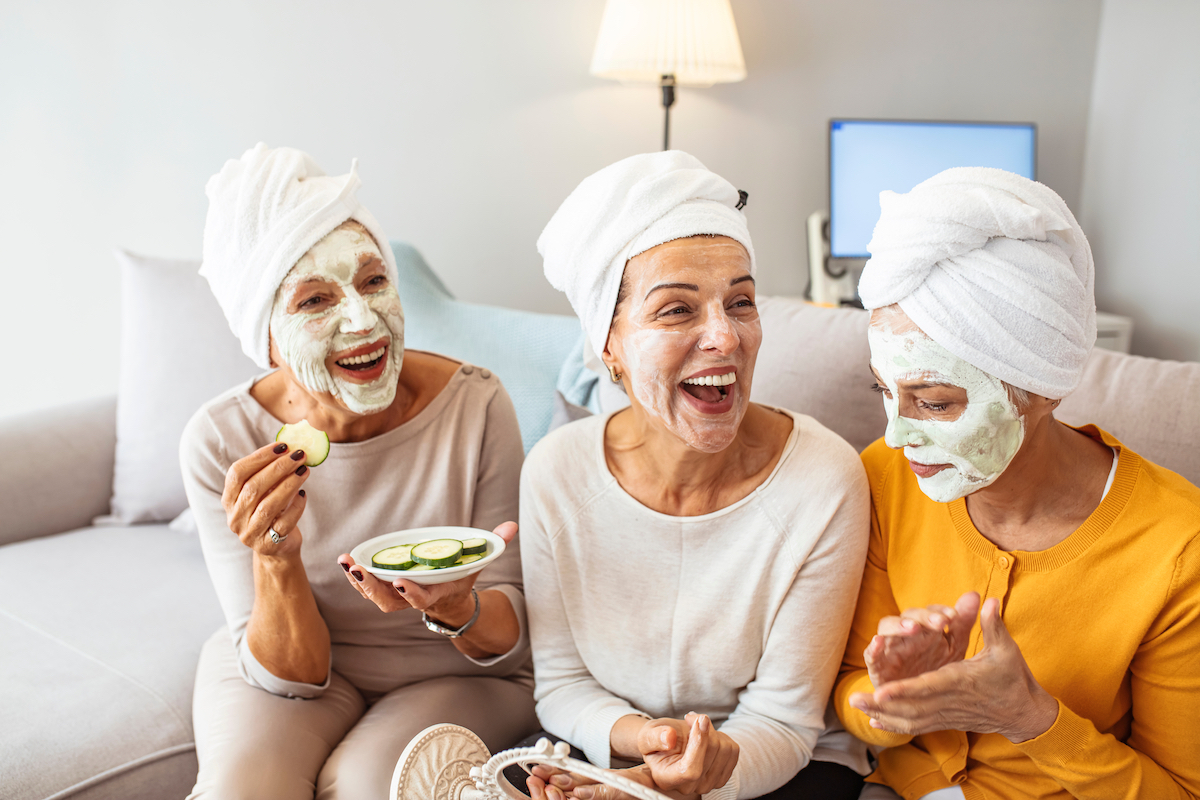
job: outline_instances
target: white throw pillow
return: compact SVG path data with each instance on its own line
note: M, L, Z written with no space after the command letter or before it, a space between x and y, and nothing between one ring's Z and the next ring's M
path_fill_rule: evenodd
M115 254L121 270L122 323L117 418L117 439L111 515L95 520L99 524L125 524L172 520L187 507L178 458L179 443L185 425L199 406L228 388L261 372L243 353L206 281L198 273L199 261L147 258L118 249Z

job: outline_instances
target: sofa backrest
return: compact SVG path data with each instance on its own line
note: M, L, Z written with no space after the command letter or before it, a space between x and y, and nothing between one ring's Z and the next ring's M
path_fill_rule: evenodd
M755 368L751 396L755 401L808 414L844 438L859 451L883 435L886 423L882 402L872 388L874 381L869 368L869 350L866 333L869 314L863 310L820 307L795 298L777 297L759 297L759 306L763 330L763 340Z
M116 440L116 397L109 396L48 409L0 418L0 441L5 442L5 456L0 461L0 546L16 542L87 526L93 518L108 512L113 483L113 456Z
M1056 416L1064 422L1074 425L1092 423L1111 433L1134 451L1153 462L1178 473L1194 484L1200 485L1200 363L1167 361L1096 349L1090 357L1080 387L1064 400Z

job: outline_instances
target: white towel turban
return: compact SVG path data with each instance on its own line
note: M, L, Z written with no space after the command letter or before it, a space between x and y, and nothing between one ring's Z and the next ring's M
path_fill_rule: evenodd
M723 235L740 242L749 253L751 274L755 271L754 253L744 214L738 208L740 195L731 183L705 168L699 160L679 150L631 156L585 178L563 203L540 235L536 246L544 261L544 273L554 288L565 293L581 322L594 355L604 352L625 265L630 258L665 242L700 234Z
M368 230L380 248L389 279L396 285L397 272L393 254L375 218L355 197L361 183L353 161L349 175L328 177L307 153L291 148L270 148L261 142L237 160L230 160L206 184L209 207L205 227L201 273L207 280L244 352L263 368L269 367L269 321L277 289L291 268L315 244L348 219L356 220Z
M1066 204L1051 188L1003 170L987 168L956 168L942 172L901 195L887 190L880 194L881 214L868 249L872 255L862 274L858 289L865 308L875 309L896 303L933 340L964 361L1014 386L1051 398L1062 398L1076 388L1096 336L1093 258L1085 235Z

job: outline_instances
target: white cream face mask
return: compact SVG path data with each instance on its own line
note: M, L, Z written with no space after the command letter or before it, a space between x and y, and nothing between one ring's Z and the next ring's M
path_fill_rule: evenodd
M916 328L901 334L894 333L887 318L868 328L872 365L886 391L884 402L888 422L884 441L891 448L902 448L909 461L918 465L949 465L929 477L916 476L921 490L935 502L948 503L988 486L1002 474L1020 449L1024 434L1024 421L1001 381L953 355ZM915 419L899 415L899 382L917 380L963 388L967 395L966 409L955 420Z
M645 413L671 431L692 449L710 453L722 451L734 440L749 404L750 383L761 338L761 324L754 306L725 307L731 298L742 297L738 289L729 290L730 281L746 272L742 245L732 242L740 258L715 269L712 260L693 271L650 264L631 281L627 307L618 312L626 317L620 327L620 359L632 395ZM675 282L698 284L702 289L668 296L669 289L647 294L656 285ZM670 315L672 309L683 305L692 312L676 324ZM672 265L687 264L689 260L676 257ZM700 240L699 245L714 247L712 240ZM721 287L719 296L712 290L715 282ZM677 295L682 302L670 302Z
M382 263L382 256L373 238L355 223L344 223L313 246L289 272L277 292L270 321L270 331L281 358L304 387L316 394L328 393L353 412L366 415L387 409L394 400L404 352L404 317L397 290L381 271L385 284L357 285L356 280L364 255L372 255ZM319 296L327 299L335 287L334 298L288 310L297 294L311 280L324 287ZM332 369L327 362L332 354L339 356Z

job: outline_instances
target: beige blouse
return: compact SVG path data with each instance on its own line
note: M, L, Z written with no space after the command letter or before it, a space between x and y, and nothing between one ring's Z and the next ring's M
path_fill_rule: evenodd
M518 541L481 574L477 587L500 590L510 599L522 627L518 641L508 653L480 661L461 654L446 638L425 628L417 610L386 614L348 585L336 558L366 539L392 531L435 525L469 526L490 530L502 522L517 519L519 476L524 455L514 406L499 380L487 370L464 363L437 397L410 422L363 442L332 443L329 456L306 481L307 508L298 525L303 534L302 559L320 612L329 629L332 643L331 667L368 695L383 693L414 682L446 675L508 676L532 684ZM232 463L273 440L282 424L252 398L248 390L262 376L228 391L203 406L188 423L181 441L181 463L189 504L195 516L206 562L239 657L241 675L251 684L275 694L296 697L318 697L327 686L286 681L268 672L252 655L244 636L254 600L252 553L227 526L221 499L226 473Z

